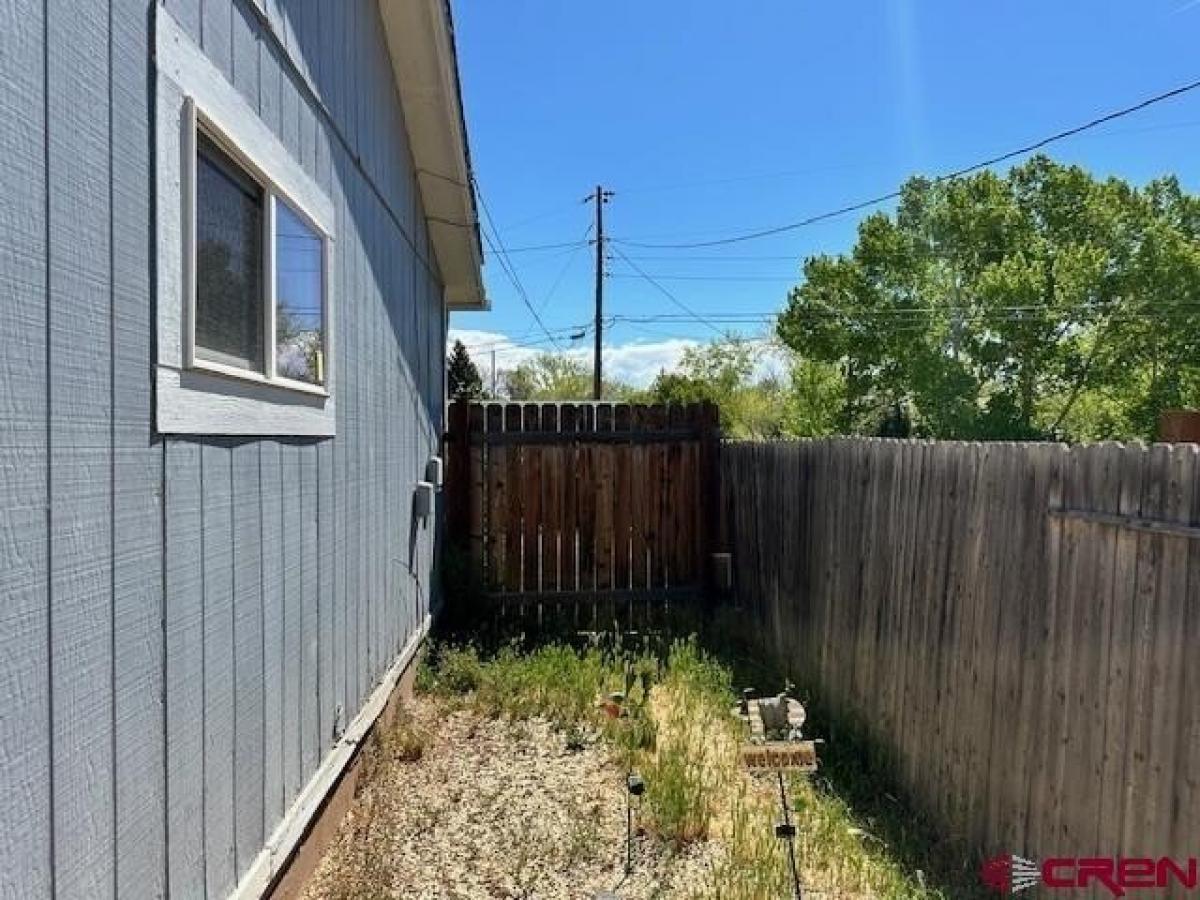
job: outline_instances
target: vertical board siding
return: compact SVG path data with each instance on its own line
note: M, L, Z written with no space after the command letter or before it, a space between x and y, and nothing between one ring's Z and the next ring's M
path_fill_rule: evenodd
M170 15L184 30L198 47L202 45L202 28L203 0L161 0L163 7L163 11Z
M339 736L347 723L346 712L351 709L349 663L350 646L348 629L350 600L348 585L347 501L344 487L350 481L345 439L332 442L333 458L333 477L335 481L333 520L334 542L334 583L332 596L334 624L333 658L335 689L335 727ZM339 301L335 306L337 319L335 326L339 334L345 334L346 312L349 280L344 241L333 278L333 288ZM347 220L344 195L340 187L346 162L344 155L339 148L335 155L334 197L339 235L344 234ZM335 389L348 398L349 394L345 389L347 368L342 354L336 354L334 364ZM336 430L339 435L346 435L348 428L348 400L343 400L336 408Z
M230 83L234 83L233 60L233 25L232 0L200 0L201 14L201 40L200 45L209 59L214 63L221 73Z
M166 445L165 489L166 629L166 683L168 834L168 888L171 896L205 896L204 821L204 593L201 499L201 447L190 442L171 442Z
M302 787L301 706L303 701L301 689L302 646L301 621L303 593L302 574L301 516L300 447L283 443L280 447L282 495L281 539L283 562L280 626L283 694L282 713L284 806L289 806Z
M792 675L815 687L828 704L865 722L874 740L891 750L901 784L945 829L981 850L1025 855L1134 856L1187 853L1187 838L1200 832L1195 775L1200 768L1196 705L1197 655L1190 649L1200 618L1199 450L1193 445L1095 446L905 442L872 439L729 444L722 450L722 531L734 555L738 604L762 630L764 645ZM1179 535L1139 526L1138 520L1193 529ZM1115 523L1097 516L1131 517Z
M348 468L350 476L345 486L348 496L348 564L350 572L350 628L353 634L348 660L352 675L352 689L349 709L357 708L367 693L363 669L367 662L367 651L362 623L368 587L363 578L362 559L366 552L364 535L361 435L365 416L361 375L364 349L359 324L363 314L362 267L358 247L358 236L353 230L343 236L341 256L348 270L348 284L345 303L341 304L346 323L341 332L356 352L345 357L348 371L344 389L349 402L347 429L339 438L349 455ZM362 189L352 178L346 184L348 219L359 222L361 214L357 203Z
M233 495L234 697L234 795L236 870L239 876L246 871L264 840L264 774L265 686L263 621L264 602L263 535L264 527L261 497L261 448L256 442L236 445L233 450Z
M46 339L49 312L46 271L47 235L46 209L44 3L25 0L0 6L0 156L5 162L0 174L0 331L5 337L5 351L0 357L0 564L0 686L6 703L0 719L0 805L7 820L22 825L0 829L0 898L48 897L52 885L50 687L48 658L49 531L47 513L49 483L47 370L49 350Z
M234 679L235 675L233 590L234 586L234 514L232 488L232 450L226 444L205 444L200 451L203 572L203 646L204 816L206 879L208 893L220 896L228 893L235 884L234 844Z
M61 897L110 898L115 885L113 684L112 371L111 145L108 8L104 3L77 7L54 4L47 6L47 103L49 328L50 582L50 653L53 760L54 876L56 893Z
M263 571L262 624L264 749L263 754L264 780L264 834L269 835L285 811L285 712L284 593L284 470L280 443L265 440L260 447L261 460L260 503L262 526L262 563Z
M258 106L260 120L278 136L280 132L281 61L274 45L266 37L261 37L258 43Z
M112 0L84 4L0 3L0 180L0 329L7 340L0 373L0 586L4 598L0 685L8 704L0 721L0 804L21 826L0 836L0 898L223 897L231 892L426 612L433 574L436 521L411 522L411 491L440 442L444 321L439 280L422 229L411 158L376 3L306 0ZM154 182L154 21L158 15L174 18L332 198L337 225L330 284L336 303L334 388L339 397L334 440L162 439L154 429L152 384L158 227Z
M152 389L148 378L135 375L152 371L153 204L146 188L151 165L150 47L154 38L144 0L113 0L111 14L113 345L113 528L116 856L115 892L120 897L165 895L166 849L166 753L164 719L163 448L155 439L152 417Z
M257 23L251 11L244 3L231 2L232 49L232 82L255 111L260 111L260 49Z
M318 446L317 473L317 546L318 550L317 565L317 659L318 737L317 756L322 759L335 739L335 709L339 702L335 691L334 656L334 620L336 599L334 594L335 524L334 508L333 447L329 442L323 442Z
M318 666L320 633L318 613L318 570L319 558L317 540L317 446L311 444L301 448L298 481L302 488L299 529L301 568L300 601L297 619L298 631L302 645L300 649L301 753L301 782L306 783L315 772L320 758L318 730Z

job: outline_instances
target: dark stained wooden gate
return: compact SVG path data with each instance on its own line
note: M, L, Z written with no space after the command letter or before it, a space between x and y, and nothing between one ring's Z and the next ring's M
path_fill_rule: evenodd
M717 408L713 404L649 405L611 403L454 403L451 408L446 485L450 541L468 554L491 595L502 600L657 597L697 592L704 587L717 515L720 439Z

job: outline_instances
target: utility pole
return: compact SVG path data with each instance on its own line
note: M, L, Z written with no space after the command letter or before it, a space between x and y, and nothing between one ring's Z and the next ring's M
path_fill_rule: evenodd
M604 250L603 207L614 192L605 190L598 184L593 196L584 200L595 202L596 212L595 308L594 328L595 332L593 386L593 400L602 400L602 369Z
M491 391L493 400L497 397L497 352L494 347L491 351Z

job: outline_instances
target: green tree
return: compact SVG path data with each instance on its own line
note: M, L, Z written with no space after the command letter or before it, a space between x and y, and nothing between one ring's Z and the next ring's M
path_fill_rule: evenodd
M580 401L593 399L593 374L589 363L578 357L546 352L530 358L509 371L503 373L504 393L513 400L545 400ZM601 388L605 400L636 401L642 393L622 382L605 379Z
M860 224L856 246L846 255L812 257L805 262L803 283L793 291L776 328L781 341L810 359L838 367L846 388L836 427L847 432L873 432L902 413L916 432L946 438L1151 437L1161 408L1200 401L1200 200L1184 194L1175 178L1162 178L1139 189L1117 179L1097 180L1081 169L1037 157L1001 176L988 171L944 183L914 178L904 185L896 213L871 215Z
M788 381L782 388L781 407L781 430L786 436L801 437L814 437L829 436L837 433L839 418L845 395L845 382L837 365L796 357L789 361Z
M483 398L484 394L482 379L478 369L461 340L456 340L448 360L447 373L448 391L451 398L471 400Z
M736 335L729 335L723 339L686 350L675 370L660 372L649 390L650 398L656 402L683 403L710 401L718 405L723 433L734 438L760 438L825 435L833 432L844 394L841 375L835 366L805 359ZM774 356L785 357L785 373L758 374L760 363L767 350Z

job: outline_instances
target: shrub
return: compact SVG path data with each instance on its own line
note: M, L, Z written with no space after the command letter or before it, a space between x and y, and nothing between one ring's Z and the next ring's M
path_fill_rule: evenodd
M441 647L436 654L431 654L430 664L434 667L433 686L438 690L453 694L468 694L478 689L483 679L483 666L475 649L470 646L460 648L454 647Z
M417 761L421 759L432 740L432 735L423 727L414 721L406 710L401 709L392 723L384 729L381 735L381 747L384 754L394 760L407 763Z

